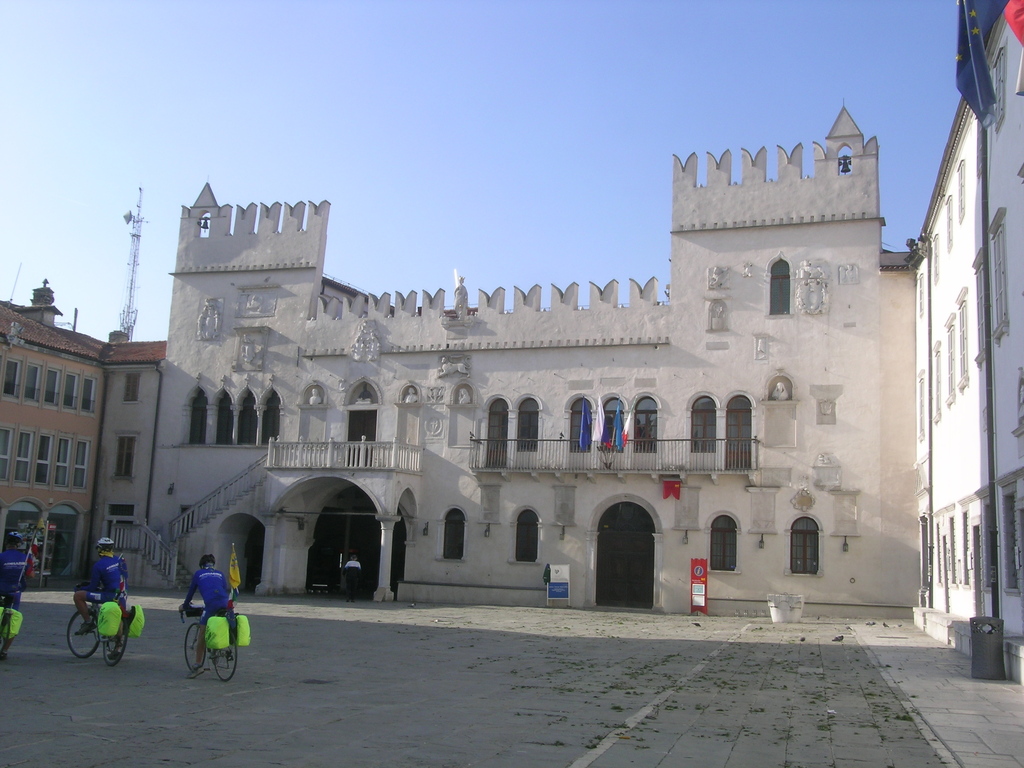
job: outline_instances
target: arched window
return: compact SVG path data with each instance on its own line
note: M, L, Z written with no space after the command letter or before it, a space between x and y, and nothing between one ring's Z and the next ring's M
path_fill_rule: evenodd
M790 315L790 266L785 260L779 259L771 265L770 274L770 315Z
M752 409L750 400L743 396L735 396L728 401L726 416L726 469L752 469Z
M691 431L692 453L716 453L717 426L716 424L717 414L716 404L712 398L705 396L697 399L692 406Z
M515 561L520 562L536 562L538 557L539 533L539 518L533 510L525 510L517 516L516 527Z
M710 569L715 570L734 571L736 567L737 524L729 515L719 515L713 520L711 528L711 546Z
M508 443L508 404L503 400L499 399L492 402L488 410L487 444L486 467L505 467L507 463Z
M255 445L257 441L257 422L256 399L250 390L246 390L246 394L243 398L238 421L238 444L244 444Z
M651 397L643 397L636 404L634 413L633 434L628 437L633 442L635 453L654 453L657 449L657 405Z
M569 447L569 452L588 452L590 447L590 439L589 434L581 436L584 426L589 430L592 419L591 405L584 398L580 397L573 401L570 408ZM589 418L584 420L584 403L586 403L586 412ZM591 422L584 425L584 421Z
M205 444L206 440L207 418L208 401L205 392L200 388L191 400L190 409L190 417L189 444Z
M519 404L517 426L517 451L534 453L538 450L539 424L539 407L537 401L532 398L526 398Z
M217 404L217 419L216 444L223 445L228 445L232 443L234 424L234 416L231 399L227 392L223 392L218 399Z
M811 574L817 574L819 566L819 531L817 523L809 517L801 517L793 523L791 531L791 560L790 569L792 573Z
M465 516L460 510L452 509L445 515L443 541L443 559L462 560L464 555L465 533Z
M270 394L266 401L261 426L261 433L260 442L265 445L268 444L270 439L279 437L280 425L280 413L281 399L274 389Z

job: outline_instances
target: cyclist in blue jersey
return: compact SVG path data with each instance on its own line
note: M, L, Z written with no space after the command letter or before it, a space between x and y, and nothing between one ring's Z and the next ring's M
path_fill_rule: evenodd
M10 531L5 538L5 549L0 555L0 597L11 597L11 610L20 610L21 592L27 587L26 573L29 563L30 554L20 550L23 540L22 534L15 531ZM5 660L15 637L10 637L4 640L0 655L0 661Z
M203 554L200 560L200 568L194 574L181 610L191 609L191 601L197 590L205 603L199 622L203 629L199 634L196 650L196 658L195 669L187 676L194 679L207 670L202 666L206 651L205 628L209 617L219 611L232 608L231 590L225 574L215 569L215 558L213 554Z
M127 567L123 558L113 556L114 541L105 536L97 541L96 547L99 558L93 565L88 585L74 592L74 604L85 622L76 634L84 635L95 630L95 624L89 616L89 603L99 603L116 600L121 606L123 612L127 609L125 593L127 581Z

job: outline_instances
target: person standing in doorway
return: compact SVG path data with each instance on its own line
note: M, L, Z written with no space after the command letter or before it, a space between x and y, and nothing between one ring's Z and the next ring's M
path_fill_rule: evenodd
M361 567L357 555L352 554L344 565L342 570L345 579L346 589L346 596L347 602L353 602L361 573Z

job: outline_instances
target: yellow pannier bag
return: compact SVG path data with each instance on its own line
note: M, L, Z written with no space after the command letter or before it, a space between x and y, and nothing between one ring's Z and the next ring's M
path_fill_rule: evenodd
M129 626L129 637L134 638L141 637L145 622L144 612L141 606L136 605L132 610L134 615Z
M10 614L10 620L8 624L4 629L3 635L3 639L15 638L18 634L23 620L23 615L20 611L11 609Z
M205 633L206 646L210 649L221 649L226 648L230 644L229 639L229 627L227 617L211 616L208 620Z
M100 635L107 636L113 636L117 635L120 622L122 618L122 612L120 604L114 601L103 602L99 610L97 622L97 628Z
M237 647L245 647L250 645L251 637L250 626L248 617L243 615L236 615Z

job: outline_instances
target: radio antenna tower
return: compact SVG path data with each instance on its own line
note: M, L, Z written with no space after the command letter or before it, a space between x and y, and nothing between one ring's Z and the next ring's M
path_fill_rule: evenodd
M125 288L124 305L120 318L120 330L127 335L127 340L131 341L138 312L135 305L142 224L146 223L141 216L141 206L143 189L139 187L139 196L136 213L132 214L129 210L124 216L125 222L132 227L131 236L131 244L128 275Z

